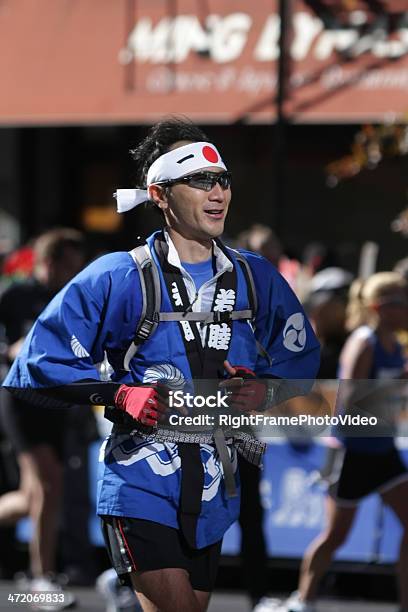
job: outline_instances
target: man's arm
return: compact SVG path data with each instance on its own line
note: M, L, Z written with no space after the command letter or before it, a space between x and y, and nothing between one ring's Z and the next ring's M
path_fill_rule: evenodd
M138 273L128 253L119 253L103 257L90 265L69 283L51 302L41 314L30 331L19 355L13 364L4 384L8 388L15 388L15 393L57 388L90 381L97 384L100 379L96 364L101 363L105 357L105 351L112 350L116 356L121 348L125 352L132 339L140 314L140 298L138 288ZM89 404L89 396L99 392L99 385L96 391L86 389L81 391L79 400ZM74 390L64 390L64 395L79 394L79 387Z
M55 407L75 404L84 405L100 405L111 406L126 413L136 420L144 425L153 426L166 415L168 394L167 388L160 385L126 385L118 383L87 380L52 388L32 390L8 389L14 394L37 405Z
M258 341L265 349L270 359L269 363L260 355L255 370L258 377L272 377L289 380L313 380L316 376L320 363L320 345L304 311L297 297L286 281L272 265L262 258L256 258L252 265L255 283L257 289L259 306L256 324L256 333Z
M39 395L44 398L54 399L68 404L85 405L114 405L115 401L115 396L121 386L120 383L90 380L77 381L67 385L63 385L46 389L38 389L34 391Z
M259 356L254 371L248 370L244 364L228 364L224 367L229 378L220 385L227 388L230 396L230 405L241 411L264 410L286 401L291 398L308 393L312 387L320 362L320 347L312 328L297 297L283 278L271 264L262 257L247 253L252 270L258 297L258 310L256 322L256 338L269 356L269 362L263 355Z

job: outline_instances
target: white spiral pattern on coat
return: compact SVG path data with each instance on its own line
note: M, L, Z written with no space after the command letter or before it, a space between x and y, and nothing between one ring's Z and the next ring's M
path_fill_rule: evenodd
M82 345L76 337L75 335L72 335L70 344L72 350L75 355L79 358L89 357L90 356L88 352Z
M161 382L171 389L177 390L178 389L183 389L185 382L185 378L180 370L171 364L159 364L151 367L146 370L143 377L143 383L154 383Z

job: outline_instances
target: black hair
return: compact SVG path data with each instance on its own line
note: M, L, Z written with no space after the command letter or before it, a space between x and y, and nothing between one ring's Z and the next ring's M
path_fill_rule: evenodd
M154 125L140 144L130 152L136 164L136 181L139 188L146 188L147 173L153 162L162 155L169 151L172 145L179 141L188 141L193 142L208 141L208 138L204 132L190 120L185 117L170 117L162 120Z

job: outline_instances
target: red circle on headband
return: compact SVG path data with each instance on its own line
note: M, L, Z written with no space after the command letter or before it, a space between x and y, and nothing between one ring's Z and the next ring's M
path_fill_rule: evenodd
M208 161L212 163L214 163L218 162L219 158L219 157L216 151L212 148L208 146L204 146L202 150L203 157Z

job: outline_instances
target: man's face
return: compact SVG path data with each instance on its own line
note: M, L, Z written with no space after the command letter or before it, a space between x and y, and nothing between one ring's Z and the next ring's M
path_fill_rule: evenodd
M182 183L178 183L167 188L167 196L159 205L164 212L168 226L188 239L206 240L215 238L222 235L231 197L231 188L223 189L218 182L208 191ZM205 167L196 172L222 173L224 169L215 167ZM187 143L177 143L178 147Z

